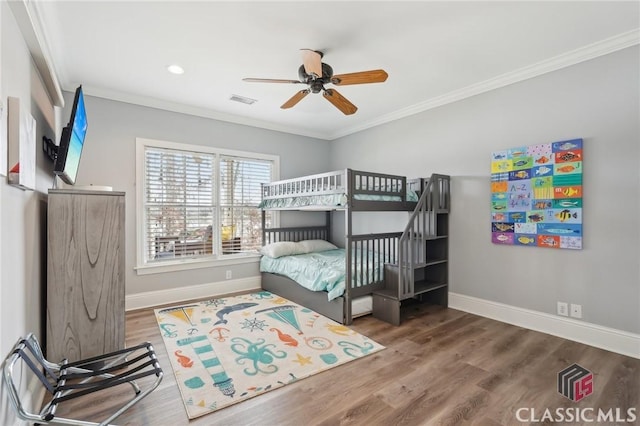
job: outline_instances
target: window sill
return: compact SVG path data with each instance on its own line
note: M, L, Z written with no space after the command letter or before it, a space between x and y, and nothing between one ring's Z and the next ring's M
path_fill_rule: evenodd
M231 255L216 259L206 258L189 258L167 261L153 264L139 265L134 269L138 275L145 275L205 268L214 268L241 264L258 263L260 258L260 254L241 254L239 255Z

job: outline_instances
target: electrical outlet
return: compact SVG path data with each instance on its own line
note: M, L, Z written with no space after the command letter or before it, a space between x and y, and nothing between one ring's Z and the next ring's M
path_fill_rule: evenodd
M232 271L230 270L226 270L226 279L228 280L232 278Z
M557 313L558 315L567 316L569 315L568 308L568 303L564 302L557 302Z
M582 318L582 306L578 304L571 304L570 307L570 313L571 317L576 318Z

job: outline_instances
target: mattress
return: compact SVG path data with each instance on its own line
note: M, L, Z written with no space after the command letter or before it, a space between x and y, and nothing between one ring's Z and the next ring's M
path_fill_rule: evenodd
M263 200L258 207L262 209L297 209L311 206L322 207L334 207L338 208L347 206L347 196L343 193L331 194L290 197ZM358 194L354 195L355 200L370 201L392 201L399 202L403 200L400 196L365 194ZM406 200L410 202L418 202L418 196L416 192L412 190L407 190Z
M373 299L371 295L367 295L356 298L352 300L352 316L353 318L365 315L372 313L372 301Z
M346 269L345 264L345 249L339 249L274 258L263 256L260 262L260 271L279 274L290 278L311 291L326 291L328 295L328 301L332 300L343 295L345 290ZM367 269L369 274L354 274L356 278L356 285L361 286L382 279L383 273L382 267L383 262L378 260L378 253L371 252L365 257L368 261ZM359 255L353 258L360 259Z

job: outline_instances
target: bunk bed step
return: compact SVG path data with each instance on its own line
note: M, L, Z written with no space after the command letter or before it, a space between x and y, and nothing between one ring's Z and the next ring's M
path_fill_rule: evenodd
M383 290L376 291L372 293L372 314L374 318L384 321L396 326L399 326L401 321L400 317L401 309L401 301L397 299L397 292L394 296L389 289L381 289Z
M430 292L447 286L447 282L436 282L428 280L422 280L414 282L414 295L418 296L418 295Z
M398 268L398 264L396 263L384 263L385 269L386 272L386 268L390 268L397 272ZM417 269L422 268L426 266L430 263L425 262L421 262L419 263L414 263L413 268L413 269Z
M372 294L391 299L398 300L398 294L397 289L389 288L382 288L372 292Z

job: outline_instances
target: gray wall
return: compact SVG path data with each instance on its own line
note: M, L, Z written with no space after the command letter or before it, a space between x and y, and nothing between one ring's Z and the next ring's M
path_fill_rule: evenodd
M37 122L36 135L36 156L37 170L35 191L25 191L8 185L5 176L0 177L0 353L3 358L19 337L31 331L43 339L43 300L46 265L46 255L43 251L46 247L46 191L51 182L52 164L45 159L39 144L43 135L54 136L55 112L33 63L30 54L7 2L2 1L0 5L0 97L5 108L7 96L18 97L24 111L31 114ZM0 389L0 424L18 424L8 408L4 389Z
M281 164L280 176L284 178L324 171L328 169L330 147L328 142L149 108L87 96L86 103L89 119L89 130L77 181L78 185L106 185L126 193L126 210L127 294L224 281L224 271L214 268L139 276L134 271L136 247L135 234L135 138L140 137L280 155ZM37 121L36 148L37 175L35 191L26 191L7 185L5 177L0 177L0 353L4 356L19 336L34 332L44 344L44 315L46 288L46 193L53 183L53 163L46 159L41 149L42 135L59 140L61 118L67 122L73 93L65 93L66 109L54 108L48 96L17 23L7 2L1 1L0 7L0 95L4 106L7 96L19 97L22 105ZM234 279L258 275L258 267L256 263L224 267L232 270ZM0 424L17 424L7 404L4 389L0 389ZM310 215L306 223L318 223L322 215ZM283 223L298 221L285 215Z
M332 143L331 168L351 167L416 176L440 173L452 175L450 291L487 300L555 315L557 301L582 304L583 321L636 333L640 332L640 233L638 223L640 208L640 171L639 46L634 47L573 66L336 140ZM490 203L489 166L491 152L506 148L552 142L573 138L584 138L584 250L577 251L493 245L490 241Z
M139 276L134 269L136 262L136 242L135 141L137 137L276 155L280 155L280 177L284 179L306 174L325 172L329 166L330 143L326 141L245 126L94 97L86 95L86 106L89 125L76 185L100 185L111 186L114 190L126 192L126 294L131 294L225 281L225 270L231 270L234 280L259 275L258 263L214 267ZM62 117L68 116L67 110L72 103L72 93L65 93L67 107Z

